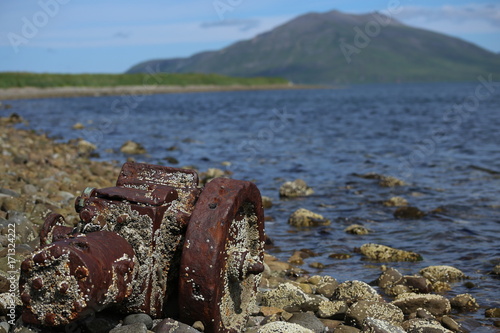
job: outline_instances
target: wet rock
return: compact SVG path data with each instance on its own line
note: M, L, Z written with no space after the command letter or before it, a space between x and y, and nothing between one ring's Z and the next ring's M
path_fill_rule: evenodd
M492 274L499 276L500 276L500 264L498 266L497 264L494 268L493 267Z
M25 122L25 121L20 115L16 113L12 113L9 117L3 118L1 118L1 122L5 124L9 124L10 125Z
M85 320L82 324L81 326L83 327L85 332L90 333L107 333L114 329L117 325L118 323L111 320L109 320L105 318L97 318L93 317L93 318ZM130 331L122 331L125 332L132 332Z
M379 185L383 187L392 187L403 186L407 185L404 181L399 179L395 177L389 176L382 176L380 180Z
M289 333L314 333L313 331L297 324L284 322L282 321L275 321L277 322L272 322L265 325L258 329L257 333L280 333L284 332Z
M401 219L419 219L425 216L426 214L418 208L416 207L408 206L404 206L396 209L394 213L394 217Z
M152 330L157 333L198 333L199 331L190 326L172 319L168 318L166 319L165 319L155 326Z
M310 330L316 333L321 333L324 331L325 327L321 321L316 317L315 317L313 313L308 312L306 313L295 313L287 322L297 324Z
M322 276L316 285L316 293L324 296L328 298L331 298L335 292L339 285L338 281L334 278L329 276Z
M393 197L391 197L391 198L383 202L383 205L386 206L391 207L395 207L408 206L408 201L404 198L397 196Z
M140 144L130 140L128 141L127 141L121 146L120 151L125 154L135 155L144 154L146 153L146 149Z
M301 305L308 300L309 296L299 288L290 283L285 283L280 285L275 289L270 290L262 293L262 305L271 307L275 307L285 309L291 308L295 307L300 309Z
M78 152L80 155L88 156L98 148L93 144L85 140L82 139L77 142L77 146Z
M377 283L379 287L385 289L396 285L402 282L403 282L403 275L397 270L393 268L389 268L382 272L381 274L377 280Z
M340 284L332 297L335 300L343 300L350 304L363 300L377 301L381 301L381 296L377 292L377 291L366 283L361 281L353 280L355 281L347 281Z
M455 282L460 280L466 278L465 274L457 268L450 266L440 265L442 266L430 266L420 270L420 274L426 278L433 282L437 281L448 282Z
M330 258L340 260L344 260L348 259L352 257L352 255L347 253L334 253L327 256Z
M485 312L485 317L490 318L500 318L500 308L488 308Z
M320 303L318 307L317 314L319 318L331 318L344 319L346 313L348 309L348 304L344 301L331 301L325 300Z
M402 327L394 325L386 321L368 317L364 321L362 327L362 332L377 333L405 333L405 332Z
M124 318L123 323L125 325L129 325L137 323L142 323L146 325L147 329L151 329L153 325L153 321L151 317L149 315L142 313L138 313L140 314L133 314L129 315Z
M293 213L289 218L288 223L294 226L299 227L305 227L323 225L328 225L331 223L330 220L324 218L322 215L314 213L313 212L303 208L300 208Z
M81 130L85 128L85 127L82 123L79 122L75 123L72 127L72 129L77 130Z
M17 192L6 188L0 188L0 195L4 195L10 197L18 197L21 195Z
M400 261L419 261L423 258L418 254L413 252L401 250L378 244L373 244L372 243L361 245L360 252L369 259L377 261L385 262Z
M461 325L457 323L454 319L446 315L444 315L441 320L441 322L442 326L454 332L463 332Z
M353 304L346 313L346 324L360 328L361 328L366 318L372 318L386 321L393 325L400 325L404 319L404 315L401 309L394 305L389 303L373 301L360 301Z
M370 233L370 230L363 226L361 225L356 224L348 226L345 230L344 228L344 230L346 233L359 235L365 235Z
M427 279L423 277L419 276L404 276L403 283L411 292L420 293L428 293L432 292L433 288L431 282Z
M177 160L176 158L171 156L166 156L168 157L164 157L163 160L164 160L170 164L172 165L176 165L179 164L178 158Z
M342 323L342 321L338 320L324 319L320 319L321 321L325 326L326 327L325 332L334 332L336 328L340 326Z
M287 198L295 197L308 196L314 193L313 189L307 186L306 182L301 179L297 179L293 181L286 182L281 186L279 191L280 197L289 197Z
M277 314L281 314L284 310L280 308L275 307L271 307L263 306L264 307L260 307L260 314L261 314L265 317L271 316Z
M410 293L397 296L395 300L391 304L395 305L401 309L404 314L408 315L412 313L417 311L418 308L423 308L429 311L432 315L437 316L441 316L449 313L451 309L450 302L444 297L440 295L428 294L417 294Z
M295 251L294 253L288 260L289 263L298 265L302 265L304 264L304 260L302 260L309 257L309 255L308 254L302 251Z
M476 311L480 308L475 298L473 297L469 294L459 294L450 300L450 303L452 307L453 308L460 311Z
M453 332L445 328L439 324L439 322L433 320L419 319L412 319L403 323L402 327L406 330L407 333L453 333Z
M266 196L262 196L262 201L263 207L264 209L268 209L272 207L273 205L272 199L271 198Z
M147 333L148 331L144 323L136 323L134 324L126 325L115 328L108 332L110 333Z

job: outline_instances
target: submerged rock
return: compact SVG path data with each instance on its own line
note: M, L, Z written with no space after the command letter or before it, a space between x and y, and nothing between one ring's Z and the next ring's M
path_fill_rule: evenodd
M439 281L444 282L455 282L460 280L466 278L464 273L458 269L451 266L441 265L436 266L430 266L420 270L420 274L426 278L433 282Z
M394 213L394 217L402 219L419 219L425 216L426 214L418 208L417 207L407 206L402 206L404 207L399 207Z
M303 208L300 208L293 213L289 218L288 223L294 226L299 227L304 227L324 225L328 225L332 222L321 215L308 210Z
M405 261L419 261L423 258L418 254L410 251L406 251L393 248L383 245L377 244L373 244L372 243L361 245L360 252L369 259L382 262Z
M127 141L121 146L120 151L125 154L135 155L144 154L147 152L145 148L140 144L130 140L128 141Z
M408 201L404 198L397 196L391 198L390 199L383 202L383 205L386 206L391 207L395 207L408 206Z
M285 182L282 186L281 186L279 191L280 197L293 197L308 196L314 193L313 189L307 186L306 182L304 180L300 179L295 179L297 180Z

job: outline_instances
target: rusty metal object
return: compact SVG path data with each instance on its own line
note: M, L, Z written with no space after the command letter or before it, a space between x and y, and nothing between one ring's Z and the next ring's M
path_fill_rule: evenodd
M24 305L23 322L48 326L65 325L79 318L89 311L99 311L112 305L127 313L145 312L155 318L161 318L168 314L169 306L178 298L183 321L201 320L205 324L206 332L235 332L242 328L247 319L263 267L263 252L264 240L262 203L259 191L253 183L219 178L212 181L204 189L198 188L198 176L194 171L136 163L124 163L115 187L100 189L86 188L74 203L81 220L75 229L64 226L64 218L58 214L52 214L47 217L40 234L41 247L22 263L20 284L21 298Z
M263 260L264 236L262 203L260 193L253 183L221 178L217 178L208 183L200 197L191 217L183 249L179 289L183 297L179 298L182 321L192 323L198 320L203 322L205 328L212 332L241 332L245 326L251 306L255 301L257 287L260 281L260 274L264 269Z

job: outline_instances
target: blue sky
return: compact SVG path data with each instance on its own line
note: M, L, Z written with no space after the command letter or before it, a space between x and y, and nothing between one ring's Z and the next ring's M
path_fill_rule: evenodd
M284 0L148 0L140 1L118 0L37 0L33 1L11 0L0 0L0 71L23 71L69 73L121 73L140 61L159 58L185 57L200 51L219 49L239 40L251 38L257 34L267 31L299 15L309 12L324 12L335 9L349 13L383 12L391 8L397 8L397 13L391 16L406 24L424 28L451 35L474 43L493 52L500 52L500 2L496 0L483 1L397 0L296 1Z

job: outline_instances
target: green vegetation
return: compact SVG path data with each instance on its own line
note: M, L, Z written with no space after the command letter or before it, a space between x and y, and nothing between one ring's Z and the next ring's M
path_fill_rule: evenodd
M102 87L125 86L141 86L145 85L154 86L158 85L181 86L211 85L222 86L236 85L251 86L288 84L287 80L279 78L265 77L244 78L238 77L232 77L214 74L195 74L191 73L179 74L158 73L153 75L144 73L128 74L43 74L20 72L0 72L0 88L31 87L47 88L52 87Z

